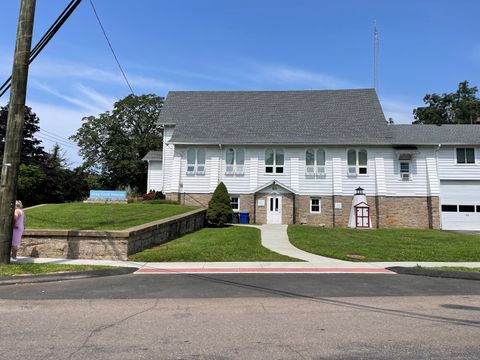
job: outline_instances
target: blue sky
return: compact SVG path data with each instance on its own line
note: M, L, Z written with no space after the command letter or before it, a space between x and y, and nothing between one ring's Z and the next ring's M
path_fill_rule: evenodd
M479 2L474 0L454 1L429 0L377 1L205 0L135 0L94 0L97 10L136 93L154 93L165 95L170 90L255 90L364 88L373 86L373 22L377 22L379 33L379 95L387 117L393 117L396 123L411 123L413 108L422 104L425 93L454 91L459 81L468 80L474 85L480 85L480 32L478 28ZM88 0L84 0L64 26L31 66L27 102L40 117L45 148L52 147L52 133L67 139L80 126L82 117L110 110L114 102L128 94L128 90L109 50L94 16ZM11 70L17 20L20 0L1 1L2 21L0 35L0 77L6 78ZM34 45L69 1L65 0L37 0ZM65 141L61 143L73 165L80 161L74 145ZM8 98L5 94L0 100L2 106Z

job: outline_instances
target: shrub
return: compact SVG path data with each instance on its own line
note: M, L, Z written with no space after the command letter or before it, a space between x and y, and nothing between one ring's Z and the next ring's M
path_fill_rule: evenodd
M142 196L142 200L144 201L155 200L163 200L165 199L165 195L161 192L157 192L153 190L150 190L150 191Z
M231 207L229 194L227 189L223 182L219 183L214 192L211 199L208 204L207 215L206 214L207 222L210 226L215 226L219 227L224 226L232 221L233 211Z

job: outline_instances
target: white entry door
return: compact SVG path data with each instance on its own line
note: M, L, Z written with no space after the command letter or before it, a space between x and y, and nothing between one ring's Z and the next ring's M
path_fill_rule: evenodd
M267 224L281 224L282 222L282 197L278 195L271 195L273 196L268 196L267 213Z

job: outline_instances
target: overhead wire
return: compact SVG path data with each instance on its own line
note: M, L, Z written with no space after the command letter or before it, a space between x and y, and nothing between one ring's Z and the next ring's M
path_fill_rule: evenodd
M54 22L39 41L31 51L29 57L29 64L31 64L34 60L58 31L81 2L83 0L71 0L67 6L57 18ZM11 86L11 74L6 81L0 86L0 97L6 93Z
M118 58L108 37L104 27L97 12L92 0L89 0L90 3L96 18L105 38L119 68L127 85L130 90L131 94L134 95L134 92L132 87L127 77L125 72L122 67Z

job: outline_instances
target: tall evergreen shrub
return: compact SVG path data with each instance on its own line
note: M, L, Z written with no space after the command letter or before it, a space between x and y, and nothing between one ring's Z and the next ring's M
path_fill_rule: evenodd
M223 182L219 183L214 192L211 199L208 204L207 215L207 223L211 226L215 226L219 227L224 226L232 221L233 211L231 207L229 194L227 189Z

